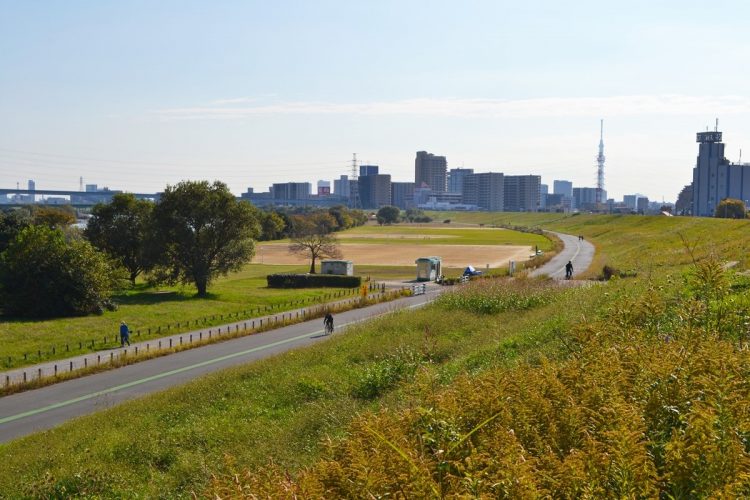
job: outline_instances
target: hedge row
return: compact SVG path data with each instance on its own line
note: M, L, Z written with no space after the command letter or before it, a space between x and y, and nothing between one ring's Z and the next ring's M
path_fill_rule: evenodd
M267 276L268 288L305 288L328 287L353 288L361 286L362 278L358 276L352 276L321 274L273 274Z

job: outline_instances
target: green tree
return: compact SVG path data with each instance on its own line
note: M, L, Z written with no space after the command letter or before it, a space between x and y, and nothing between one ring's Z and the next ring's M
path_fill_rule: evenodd
M265 241L274 240L283 238L286 227L286 223L283 217L274 211L264 211L259 213L261 230L260 240Z
M315 264L317 259L326 257L331 258L342 258L337 239L331 235L328 229L327 221L323 218L312 216L294 216L293 230L289 247L289 252L297 254L303 254L309 256L311 263L309 273L315 274Z
M70 316L100 313L108 305L111 292L117 284L117 275L104 254L100 253L86 240L80 238L67 238L61 229L52 229L45 226L29 226L21 231L8 247L0 259L0 284L2 291L4 314L16 316L41 317Z
M337 205L328 209L328 213L336 220L337 230L345 230L350 228L354 226L355 224L354 220L350 214L348 209L342 205Z
M32 220L30 212L25 209L13 209L0 212L0 252L4 251L20 232L22 230L32 224Z
M35 206L32 211L32 223L36 225L43 225L52 228L58 228L63 229L70 226L76 222L76 217L75 210L71 207L57 207Z
M195 283L198 296L205 296L209 285L215 278L238 270L251 259L254 253L254 241L260 234L257 210L247 202L239 202L224 183L216 181L212 184L206 181L184 181L174 186L168 186L155 207L153 214L160 257L160 271L155 277L160 281L190 283Z
M91 217L84 232L85 237L96 247L120 262L128 272L130 281L133 286L137 277L143 272L149 270L153 265L153 258L148 246L151 240L150 231L154 204L146 200L137 200L133 194L115 194L110 203L93 206Z
M393 206L387 205L380 208L377 213L377 220L380 225L384 224L388 225L399 222L400 216L400 208Z
M747 218L747 210L743 201L741 200L729 198L724 198L716 207L714 216L718 218L723 218L742 219Z

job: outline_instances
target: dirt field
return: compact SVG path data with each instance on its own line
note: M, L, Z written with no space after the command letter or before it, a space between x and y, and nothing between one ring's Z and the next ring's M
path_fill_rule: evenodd
M526 261L534 250L529 246L491 245L447 245L411 244L387 245L343 243L340 246L345 260L353 260L356 269L356 265L384 265L403 266L414 265L417 258L422 257L437 256L442 258L443 266L460 268L470 265L482 270L488 263L491 268L507 265L509 260ZM287 244L272 244L259 245L253 262L267 264L309 264L309 257L289 254Z

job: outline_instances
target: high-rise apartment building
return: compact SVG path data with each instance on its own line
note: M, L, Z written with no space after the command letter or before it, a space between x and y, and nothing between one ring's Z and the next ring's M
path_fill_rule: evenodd
M373 175L359 176L358 183L359 196L362 208L369 209L377 209L386 205L391 205L391 176L388 174L377 174Z
M310 197L311 189L311 183L307 182L299 183L290 182L286 183L274 183L271 188L271 192L273 200L298 200L307 199Z
M467 205L475 205L485 210L492 211L503 211L505 191L504 184L504 173L486 173L468 174L464 176L462 186L462 202Z
M742 200L747 204L750 200L750 164L732 164L724 156L724 150L725 146L722 142L722 132L716 130L712 132L698 132L696 140L699 144L699 152L693 174L693 185L692 214L698 216L713 216L716 207L722 199L731 198Z
M445 156L438 156L424 151L420 151L416 153L415 166L415 185L419 187L424 183L431 188L434 193L447 191L447 162Z
M414 193L415 183L411 182L391 182L391 204L401 209L406 209L412 207L414 203Z
M466 177L464 176L475 173L473 169L461 168L457 168L453 169L450 169L447 174L448 192L455 193L461 193L462 191L463 179Z
M537 175L516 175L512 176L505 176L504 181L504 211L535 212L539 210L540 202L540 191L541 177Z

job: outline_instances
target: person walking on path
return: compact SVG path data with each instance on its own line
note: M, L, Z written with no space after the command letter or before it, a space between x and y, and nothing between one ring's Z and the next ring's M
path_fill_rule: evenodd
M324 323L326 334L330 334L333 332L334 326L334 322L333 317L329 311L325 316L324 319Z
M121 347L124 347L125 343L130 347L129 336L130 331L127 325L124 321L122 321L120 327L120 333Z
M568 262L565 267L566 274L565 275L566 279L571 279L573 274L573 266L571 261L568 261Z

